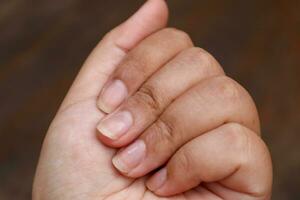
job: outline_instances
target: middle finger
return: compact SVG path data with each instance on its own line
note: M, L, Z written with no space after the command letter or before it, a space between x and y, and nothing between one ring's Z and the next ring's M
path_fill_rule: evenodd
M176 98L198 82L209 77L225 74L222 69L214 58L207 52L199 48L194 47L183 51L146 81L135 94L122 104L120 108L102 120L98 128L103 136L111 138L108 140L103 137L101 141L109 145L117 147L125 145L129 143L144 131L148 126L152 124L168 105ZM118 127L123 126L123 128Z

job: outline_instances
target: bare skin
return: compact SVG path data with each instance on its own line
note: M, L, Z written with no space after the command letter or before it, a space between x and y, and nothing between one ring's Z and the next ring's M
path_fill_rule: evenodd
M168 13L166 3L161 0L148 0L138 12L125 22L108 33L90 55L78 75L60 108L48 131L42 149L33 187L33 200L70 199L152 200L159 199L178 200L214 200L225 199L266 200L271 198L272 176L272 166L269 152L260 137L260 125L255 105L246 90L236 82L226 76L218 62L207 52L194 46L188 35L176 29L166 28Z

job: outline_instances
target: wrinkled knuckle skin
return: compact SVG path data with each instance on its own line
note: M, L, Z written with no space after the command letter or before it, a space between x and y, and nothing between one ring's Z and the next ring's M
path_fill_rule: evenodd
M155 116L162 110L162 106L161 103L162 101L158 93L155 88L149 85L145 85L139 89L136 94L136 99L142 104L148 107L152 111Z
M184 148L180 150L179 150L177 155L179 155L176 157L177 161L176 159L176 164L177 166L176 165L177 170L185 172L187 171L194 170L193 167L193 163L191 159L192 153L188 150Z
M170 37L182 42L188 46L192 46L193 44L193 43L189 35L185 32L181 30L175 28L169 27L170 28L166 28L163 30L165 34L166 34Z
M168 121L161 118L159 118L156 122L156 124L155 122L158 131L162 136L164 140L169 141L169 143L173 143L174 141L174 128L172 124L173 123L168 122Z
M176 182L182 184L186 184L186 180L191 185L192 185L196 186L200 184L200 181L199 176L197 172L195 160L193 159L197 159L193 156L195 156L191 150L186 148L183 148L179 150L171 160L168 165L168 170L170 178L171 179Z
M169 152L174 152L176 149L173 134L174 129L172 125L169 123L160 119L158 119L153 125L150 130L145 136L146 143L149 144L146 146L152 146L149 149L153 155L157 155L164 156L162 155L168 156Z

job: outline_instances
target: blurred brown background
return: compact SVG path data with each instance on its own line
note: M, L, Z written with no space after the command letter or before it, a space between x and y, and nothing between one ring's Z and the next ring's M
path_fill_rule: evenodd
M0 199L30 199L32 180L42 141L48 126L73 79L87 55L104 34L132 13L142 4L142 0L35 0L0 0ZM271 151L274 163L274 188L273 199L277 200L294 199L300 199L299 189L300 185L300 81L300 0L282 0L223 1L215 0L173 0L169 2L171 12L170 25L185 30L190 34L196 44L210 51L222 64L229 75L244 85L254 97L260 112L264 137Z

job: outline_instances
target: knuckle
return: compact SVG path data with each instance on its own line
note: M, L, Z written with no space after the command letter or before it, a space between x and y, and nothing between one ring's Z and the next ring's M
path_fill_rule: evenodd
M185 51L185 55L190 62L192 62L202 70L200 71L205 71L207 75L208 74L211 74L212 72L216 74L216 73L220 74L224 74L224 72L222 68L212 55L205 50L199 47L191 47Z
M185 44L187 45L191 45L192 43L192 41L189 35L185 32L181 30L174 28L169 28L171 27L167 28L166 28L163 30L169 37L176 38L176 40L181 41Z
M193 169L193 163L191 159L192 152L190 152L187 148L183 148L179 150L176 158L177 162L177 167L179 171L188 171L192 169Z
M149 145L153 148L149 149L153 154L162 154L170 152L174 152L176 150L174 136L173 138L173 133L174 129L172 124L162 119L158 119L153 125L148 133L145 137L147 137L145 139ZM164 150L166 151L162 152L162 146Z
M271 160L269 152L265 144L262 139L255 135L255 133L240 124L236 123L229 123L224 125L226 130L225 132L228 142L232 147L235 154L235 158L239 164L240 167L250 167L257 166L258 161L262 167L259 169L262 169L267 166L271 166ZM261 172L258 172L257 175L259 177L257 184L252 184L250 188L251 193L257 196L261 196L265 194L269 189L267 183L263 186L259 183L262 177L267 181L269 180L265 178L269 175L263 174L258 174Z
M159 133L161 134L164 139L171 142L172 144L174 140L173 134L174 136L173 132L174 134L174 128L172 123L165 119L161 118L159 118L156 123L155 123Z
M151 109L153 113L154 112L155 115L161 111L162 107L161 102L162 102L156 89L150 85L144 85L137 91L136 96L136 100L140 103L146 106Z
M233 123L228 123L225 125L224 125L231 139L232 137L233 141L240 140L240 136L242 131L243 133L243 128L240 124L236 123L235 123L231 122Z
M196 58L198 62L204 63L206 64L210 64L212 59L212 57L208 52L203 49L199 47L193 47L189 49L188 48L188 52L192 58Z
M226 76L219 76L214 78L212 90L213 90L212 93L227 105L227 109L228 108L235 113L242 112L247 112L249 116L245 117L242 117L240 123L243 125L245 125L251 129L253 129L259 136L260 134L260 130L259 117L258 117L256 108L255 103L250 95L247 90L238 83L232 79ZM238 110L241 109L243 110Z
M241 100L242 94L241 86L236 82L230 78L225 76L221 76L223 77L219 77L215 78L214 92L222 99L227 102L235 104L235 103L239 103L237 102Z
M247 135L245 132L245 128L241 125L237 123L229 123L225 125L224 124L226 131L226 138L232 145L236 152L240 152L242 156L243 155L244 155L245 150L247 150L248 146L248 140Z

